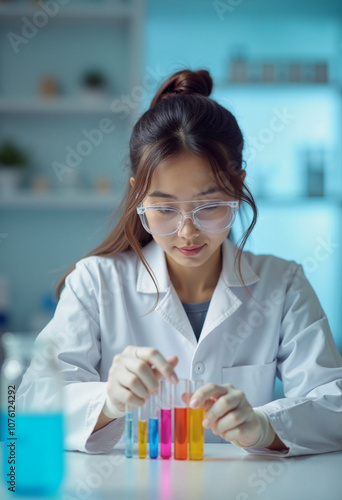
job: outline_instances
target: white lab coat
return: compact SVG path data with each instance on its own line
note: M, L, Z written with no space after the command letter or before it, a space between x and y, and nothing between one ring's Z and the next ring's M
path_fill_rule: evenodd
M290 450L288 455L320 453L342 449L342 366L341 357L333 340L326 317L313 290L304 276L301 266L272 256L257 256L245 251L241 261L243 278L252 297L246 293L234 268L235 246L227 239L223 245L223 268L211 301L200 338L198 343L183 307L169 279L164 254L161 248L153 241L144 248L144 254L156 277L160 294L159 301L155 309L156 289L148 273L134 252L129 251L112 257L89 257L81 260L68 278L53 318L37 339L52 338L57 347L59 364L65 378L64 399L67 424L66 448L94 453L109 452L123 436L124 417L91 434L105 401L107 376L114 355L123 351L127 345L156 347L164 357L176 355L180 358L175 371L179 377L203 379L218 384L230 383L244 391L251 405L265 411L277 434ZM29 369L18 392L20 404L29 406L36 398L40 379ZM272 401L275 376L281 377L286 398ZM209 430L206 434L206 442L225 442Z

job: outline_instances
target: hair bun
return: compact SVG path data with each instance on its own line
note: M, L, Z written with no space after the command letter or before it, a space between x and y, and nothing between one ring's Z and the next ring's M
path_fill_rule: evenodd
M204 70L193 71L189 70L182 70L175 73L164 82L158 90L151 103L151 108L164 99L178 94L193 95L198 95L209 96L212 90L213 82L211 77L208 71Z

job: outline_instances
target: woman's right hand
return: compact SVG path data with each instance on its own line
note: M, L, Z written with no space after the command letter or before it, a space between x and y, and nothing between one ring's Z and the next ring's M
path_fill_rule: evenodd
M169 358L165 359L156 348L144 347L128 346L121 354L115 355L109 372L107 387L107 400L103 411L108 417L117 418L124 415L125 409L125 405L127 404L133 407L139 407L147 400L150 395L155 394L158 389L158 385L159 379L163 377L167 379L172 383L177 383L178 379L174 369L178 362L177 356L173 356Z

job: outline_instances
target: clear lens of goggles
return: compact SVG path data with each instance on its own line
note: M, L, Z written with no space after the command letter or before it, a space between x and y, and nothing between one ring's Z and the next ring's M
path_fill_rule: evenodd
M181 228L186 218L190 218L195 226L201 231L212 234L223 232L231 227L235 219L238 206L238 201L220 201L211 203L206 202L205 204L197 207L189 212L184 213L170 203L149 206L145 207L141 206L137 208L137 212L146 231L157 236L165 236L173 234ZM194 203L192 202L179 202L178 205L185 203Z

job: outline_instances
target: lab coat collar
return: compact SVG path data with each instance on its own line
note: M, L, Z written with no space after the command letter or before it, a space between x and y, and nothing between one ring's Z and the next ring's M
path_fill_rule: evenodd
M226 239L223 244L223 263L221 276L227 286L232 287L236 286L239 287L244 286L235 267L235 259L238 249L230 240ZM259 279L258 275L257 275L249 264L244 254L242 252L241 259L241 272L245 286L255 284Z
M170 281L167 269L166 261L164 252L160 246L153 240L143 248L143 255L150 266L157 282L158 289L160 293L167 292L170 287ZM235 258L237 250L236 246L230 241L226 239L223 244L223 264L220 279L224 282L227 287L239 287L243 286L239 276L235 268ZM137 285L137 292L144 293L156 293L156 288L149 274L143 264L139 261L139 271ZM260 279L253 270L242 253L241 260L241 273L246 286L253 284Z

